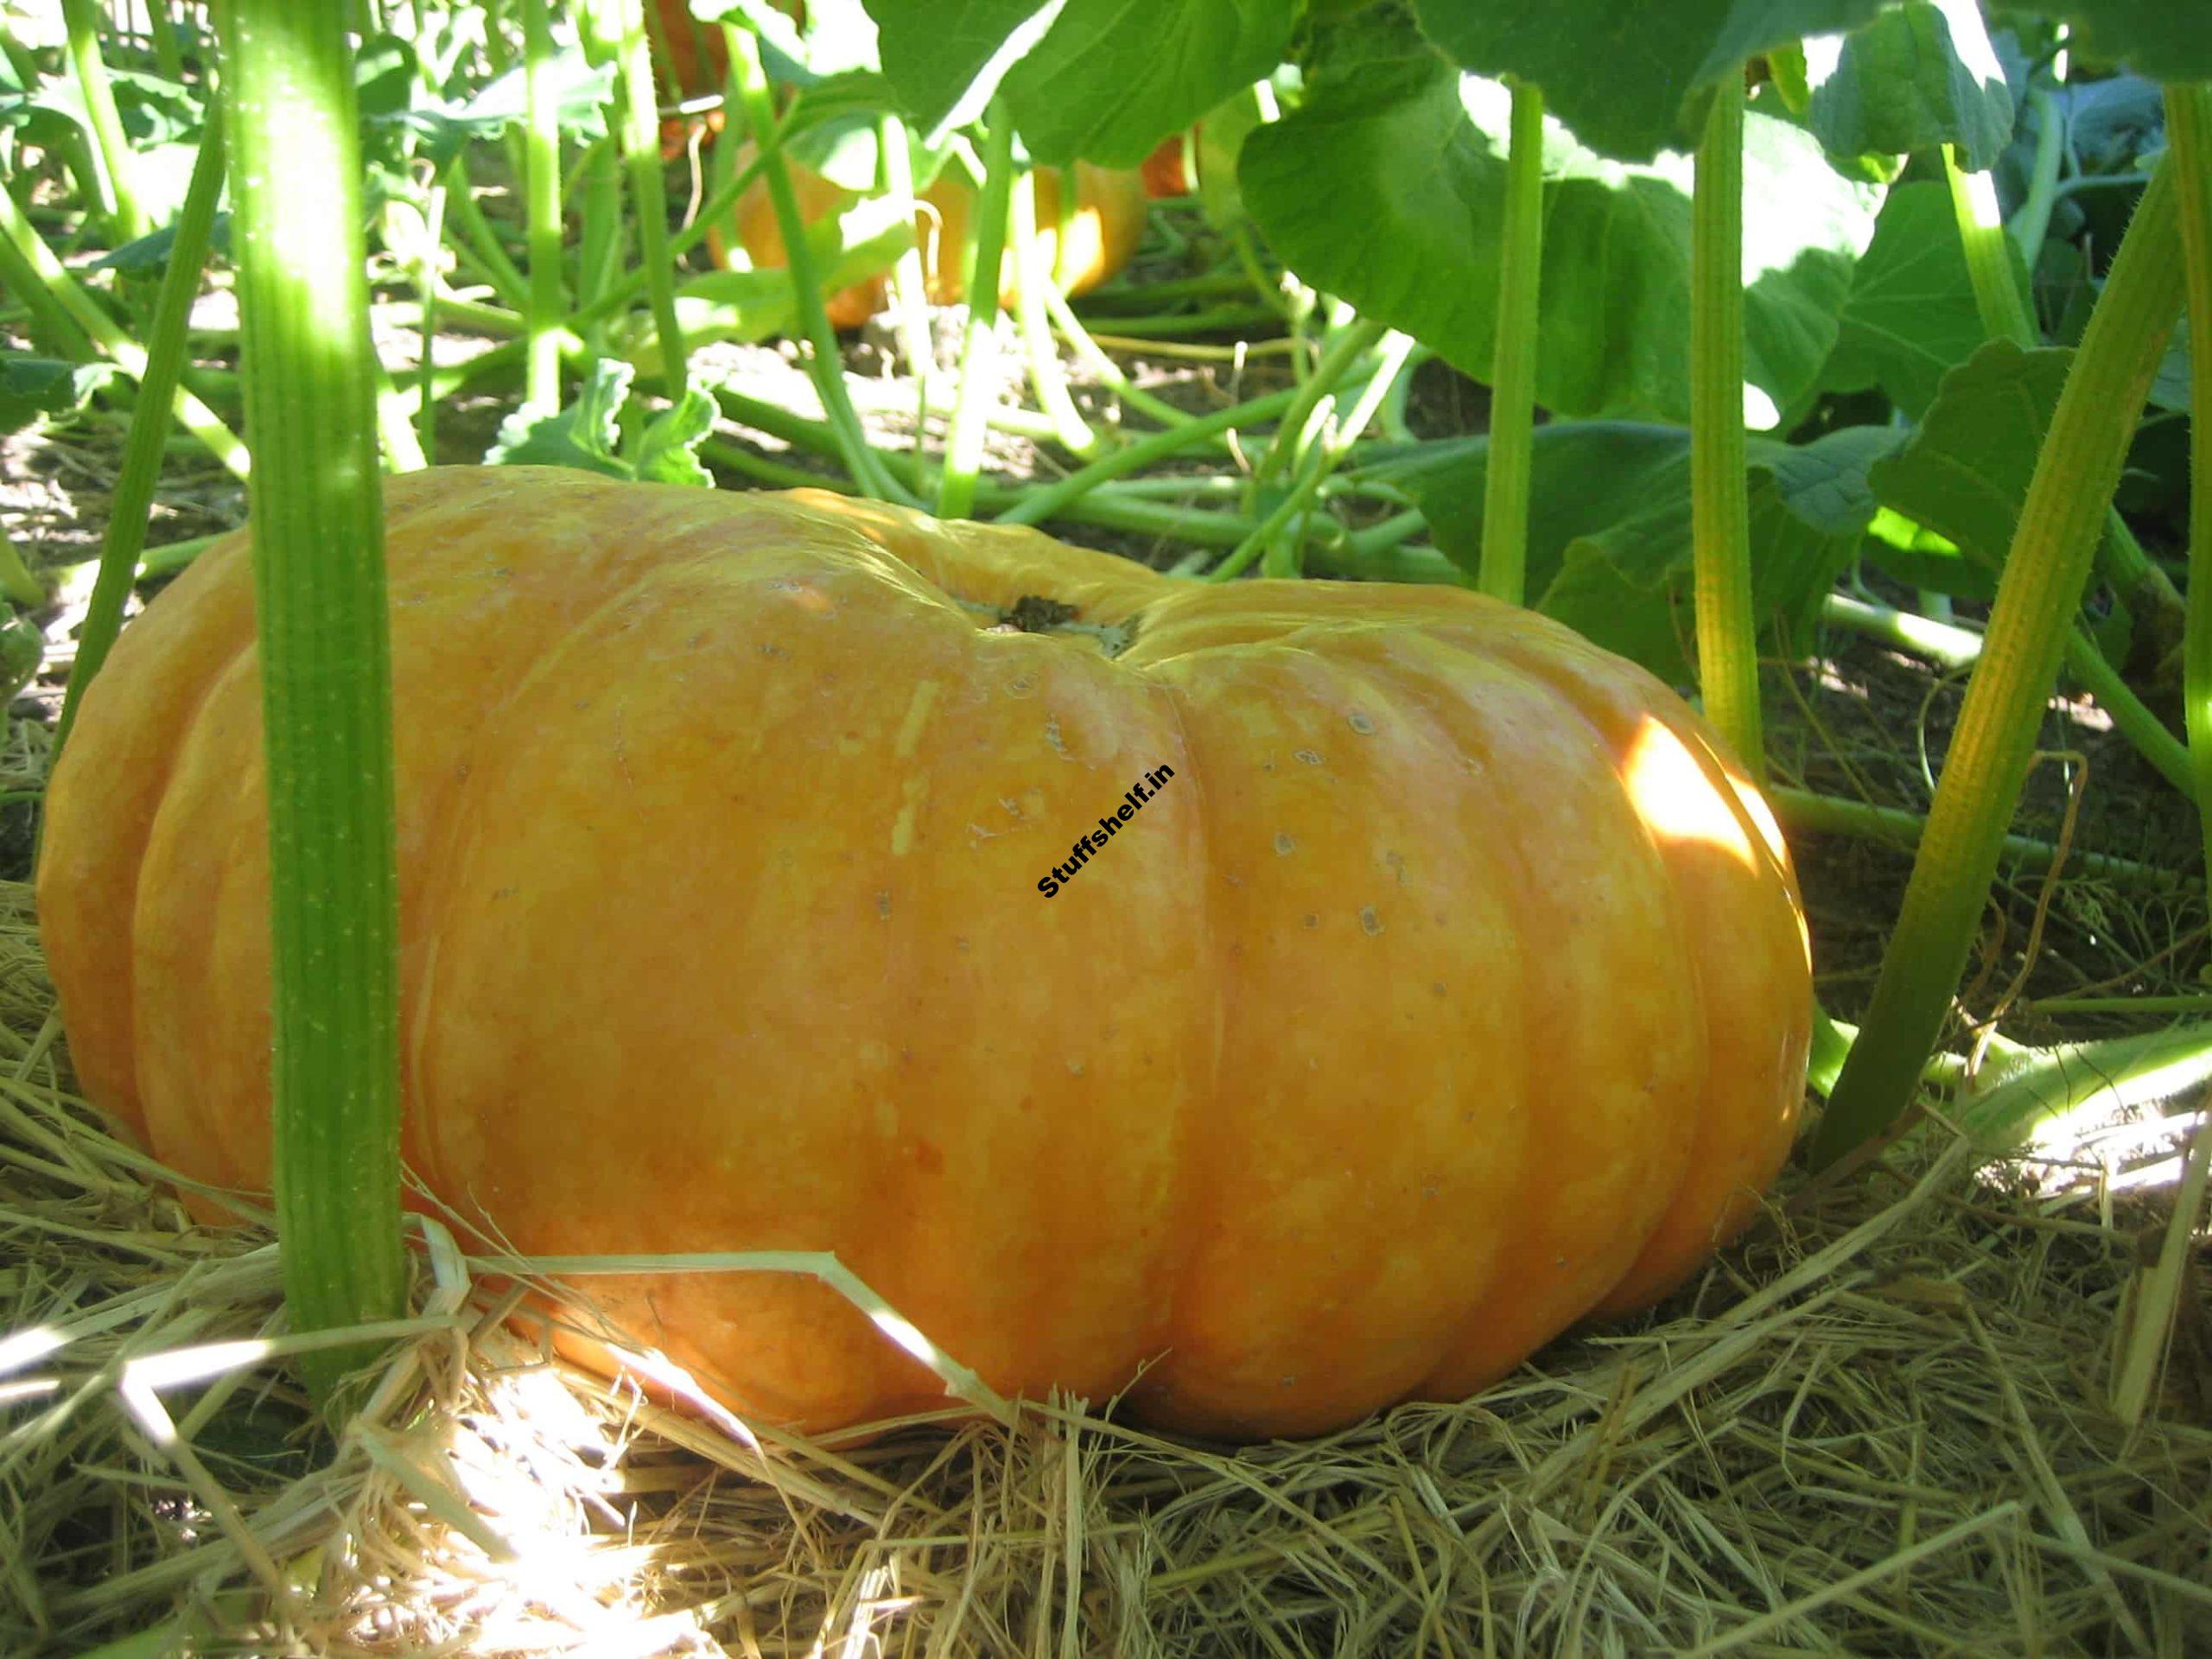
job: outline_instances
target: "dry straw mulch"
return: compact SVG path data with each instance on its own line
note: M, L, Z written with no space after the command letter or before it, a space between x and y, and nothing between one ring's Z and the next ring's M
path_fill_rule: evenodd
M2150 1417L2129 1432L2105 1403L2121 1304L2172 1198L2157 1180L1981 1160L1964 1141L1931 1131L1864 1180L1775 1217L1647 1327L1567 1341L1474 1402L1405 1408L1331 1440L1238 1450L1169 1444L1066 1403L1026 1407L1014 1427L948 1416L839 1449L671 1411L540 1357L450 1249L424 1251L412 1320L362 1414L334 1447L282 1370L243 1346L283 1334L276 1251L265 1231L194 1230L145 1160L107 1135L68 1094L24 888L0 885L0 1653L164 1654L772 1655L2205 1655L2212 1648L2212 1355L2196 1345L2204 1306L2194 1278ZM2168 1167L2200 1116L2194 1104L2143 1117L2111 1143Z

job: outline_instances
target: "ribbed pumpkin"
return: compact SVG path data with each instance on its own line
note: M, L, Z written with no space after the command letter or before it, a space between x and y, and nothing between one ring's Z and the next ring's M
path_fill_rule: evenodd
M1635 1309L1675 1286L1744 1222L1791 1141L1808 1033L1807 946L1793 880L1766 811L1694 714L1651 677L1538 617L1454 589L1265 581L1199 585L1023 531L947 523L814 493L721 494L521 467L421 472L388 486L399 817L406 1157L439 1198L531 1254L831 1249L933 1339L1001 1390L1128 1396L1148 1421L1232 1437L1319 1431L1407 1397L1463 1397L1586 1315ZM264 804L248 548L238 537L211 550L125 632L54 776L39 892L48 951L85 1091L188 1175L251 1188L268 1180L269 955ZM936 1382L818 1283L780 1275L594 1279L600 1305L742 1409L819 1430L940 1402Z

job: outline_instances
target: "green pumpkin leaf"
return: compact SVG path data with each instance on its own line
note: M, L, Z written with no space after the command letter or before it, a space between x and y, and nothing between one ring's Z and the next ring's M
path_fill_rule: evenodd
M117 372L111 365L77 365L11 351L0 353L0 433L12 432L30 425L45 416L71 413L82 406L92 392Z
M636 371L626 362L607 359L595 359L575 401L553 413L524 409L506 417L485 458L486 464L563 466L620 478L631 478L632 470L615 454L619 438L619 415Z
M1459 73L1387 11L1332 36L1300 109L1246 139L1238 175L1243 200L1275 251L1300 277L1419 339L1469 375L1488 378L1494 338L1510 99L1498 83ZM1687 420L1691 158L1673 153L1641 166L1607 161L1554 124L1547 127L1544 277L1540 304L1537 402L1556 415ZM1746 118L1746 199L1770 205L1745 222L1747 376L1758 392L1754 425L1773 426L1808 401L1834 346L1855 257L1872 238L1878 193L1836 176L1809 136L1789 122L1754 111Z
M2212 22L2202 0L2064 0L2037 8L2074 24L2078 31L2072 43L2078 51L2093 59L2123 64L2146 77L2164 81L2212 79Z
M1841 315L1836 348L1820 376L1823 389L1843 391L1878 387L1909 416L1917 416L1935 398L1943 375L1972 355L1986 339L1946 185L1916 181L1893 188L1883 206L1872 243L1857 264Z
M1666 4L1624 5L1618 0L1551 0L1547 5L1499 5L1482 0L1414 0L1422 29L1459 67L1487 76L1517 76L1541 86L1548 105L1588 147L1610 156L1642 161L1694 138L1693 95L1734 73L1751 56L1808 36L1850 29L1874 16L1884 0L1671 0Z
M866 0L877 28L884 72L906 111L935 144L947 130L977 118L994 92L1002 91L1029 155L1043 165L1062 165L1079 158L1109 166L1135 167L1165 137L1186 126L1241 87L1274 72L1289 47L1298 10L1278 0L1071 0L1042 10L1032 0L989 0L951 8L929 0Z
M2069 348L2044 347L2025 351L2006 340L1989 342L1942 378L1939 395L1905 446L1873 467L1869 476L1880 503L1955 543L1966 556L1995 570L2006 558L2042 443L2062 391L2073 353Z
M641 430L630 463L632 474L639 481L715 488L714 478L696 455L698 446L712 432L717 405L708 393L695 386L687 386L681 401L656 415Z
M1903 155L1948 143L1957 148L1963 166L1975 172L1992 167L2010 139L2015 114L2012 96L1974 3L1950 0L1946 7L1923 0L1910 0L1881 14L1843 41L1831 73L1815 85L1808 111L1810 128L1832 156L1850 158L1871 154Z
M1617 422L1566 422L1538 429L1532 466L1528 569L1532 606L1677 684L1694 679L1694 620L1688 432L1681 426ZM1896 446L1900 435L1887 428L1845 428L1802 447L1755 440L1751 447L1750 490L1755 607L1763 623L1779 616L1795 638L1803 637L1834 578L1845 568L1877 509L1866 469ZM1436 545L1470 570L1478 563L1489 442L1478 438L1420 447L1376 463L1370 471L1407 488L1427 519Z

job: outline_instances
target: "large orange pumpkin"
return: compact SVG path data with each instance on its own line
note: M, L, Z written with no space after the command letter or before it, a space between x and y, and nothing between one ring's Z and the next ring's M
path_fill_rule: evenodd
M946 523L815 493L725 494L518 467L436 469L391 481L388 531L398 777L406 1157L435 1195L527 1253L832 1250L948 1351L1004 1392L1120 1390L1150 1421L1235 1437L1323 1430L1406 1397L1463 1397L1586 1315L1639 1307L1677 1284L1745 1221L1789 1144L1808 1046L1808 965L1795 883L1767 812L1699 718L1654 678L1551 622L1460 590L1278 582L1185 583L1026 531ZM85 1091L188 1175L252 1189L269 1178L266 825L248 545L213 548L124 633L54 773L39 893L48 951ZM621 1330L665 1351L742 1409L820 1429L940 1402L936 1382L818 1283L773 1275L702 1274L591 1281Z
M1037 256L1067 295L1083 294L1117 274L1135 254L1144 232L1148 198L1141 173L1076 164L1076 206L1063 247L1059 223L1061 175L1057 170L1039 170L1035 175ZM949 165L919 196L915 226L929 300L934 304L957 304L965 295L964 268L978 191L966 175ZM739 241L755 268L782 268L788 261L781 232L764 179L741 195L734 211ZM802 220L810 224L840 210L854 200L851 193L800 163L789 163ZM879 276L828 296L829 321L838 328L858 327L887 303L888 280ZM1018 287L1018 256L1010 245L1001 256L1001 303L1012 304ZM740 150L736 165L745 166L753 152L748 144ZM718 258L724 254L720 238L709 237Z

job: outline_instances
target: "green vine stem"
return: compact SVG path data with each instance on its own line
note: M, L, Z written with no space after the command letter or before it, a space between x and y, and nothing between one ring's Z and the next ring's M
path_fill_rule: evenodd
M438 259L442 245L447 194L443 182L434 175L427 186L426 226L415 273L419 302L420 346L415 420L420 448L426 456L434 459L436 454L437 367L435 354L441 283Z
M1072 402L1047 316L1046 293L1058 286L1051 261L1045 257L1036 213L1035 174L1026 168L1011 182L1011 224L1017 272L1016 318L1031 384L1039 408L1052 423L1056 442L1071 454L1087 458L1096 450L1099 440ZM1073 180L1063 180L1063 210L1072 199ZM1062 228L1054 248L1065 245L1065 231Z
M1286 389L1196 419L1181 427L1147 435L1092 462L1066 478L1024 496L1017 505L998 516L998 523L1036 524L1058 515L1064 508L1108 481L1128 474L1171 455L1198 448L1215 435L1283 417L1300 394L1297 389Z
M29 611L42 607L49 597L46 587L29 568L16 543L4 530L0 530L0 595Z
M1317 363L1298 385L1295 397L1287 409L1267 449L1255 464L1247 491L1247 506L1256 505L1268 484L1297 461L1314 410L1325 398L1331 397L1356 365L1389 333L1387 324L1363 317L1342 328L1322 353Z
M118 242L129 241L146 234L150 226L132 186L131 171L136 158L127 142L99 42L99 11L92 0L60 0L69 54L90 123L110 198L108 204Z
M1837 835L1908 849L1918 848L1925 838L1929 819L1910 810L1832 796L1771 782L1763 791L1783 824L1797 832ZM2171 892L2184 885L2184 877L2171 868L2071 847L2064 854L2069 874L2152 890ZM2056 844L2006 832L1999 842L1996 866L2032 874L2046 872L2057 864L2061 850Z
M829 421L839 437L844 464L866 493L889 501L911 502L912 499L895 481L869 443L844 381L842 355L808 245L805 227L782 147L785 137L777 121L757 39L750 29L725 22L722 29L732 76L753 141L761 159L804 334L810 351L810 372Z
M80 286L23 217L10 192L0 188L0 230L35 286L41 289L99 352L143 385L146 373L146 352ZM169 399L178 422L237 477L245 477L249 466L246 448L211 409L188 390L179 386Z
M1984 334L2031 349L2043 343L2014 270L2014 247L2002 221L1992 179L1961 169L1950 146L1941 151L1957 226ZM2104 577L2131 605L2166 616L2170 628L2180 621L2183 602L2171 581L2152 561L2116 509L2108 510L2099 556ZM2098 647L2083 633L2078 645L2069 645L2069 661L2078 664L2084 652L2094 653ZM2093 668L2086 674L2109 684L2120 677L2107 666L2101 675Z
M2184 706L2195 783L2207 847L2208 871L2212 871L2212 86L2171 85L2164 94L2168 141L2175 174L2191 343L2190 387L2194 416L2190 423L2190 567L2183 660Z
M1097 344L1072 308L1064 294L1056 287L1047 289L1044 299L1053 326L1089 372L1114 392L1122 404L1167 428L1187 424L1194 417L1138 385Z
M2013 245L1999 215L1993 181L1986 175L1970 172L1959 164L1955 147L1945 144L1940 150L1969 278L1985 334L1992 338L2009 340L2026 349L2040 342L2025 297L2015 276Z
M556 66L547 0L524 0L526 129L525 205L528 255L528 347L524 405L543 411L557 410L561 404L560 344L553 331L566 311L562 283L563 234L557 93L554 82Z
M2009 227L2027 269L2033 271L2038 260L2056 199L2056 187L2064 152L2065 120L2048 91L2038 88L2029 92L2027 104L2036 118L2037 136L2027 194Z
M474 256L502 302L519 312L528 312L528 284L484 215L476 198L464 153L458 153L448 168L448 208L467 251Z
M1478 567L1480 591L1517 606L1523 601L1531 469L1543 219L1543 99L1538 87L1516 79L1511 87L1510 132L1491 383L1489 460Z
M226 167L222 105L211 105L156 302L140 398L133 412L95 579L53 742L56 756L67 744L83 692L98 674L119 633L128 598L137 575L171 422L168 406L188 353L190 315L201 281Z
M2146 187L2098 299L2043 445L1990 617L1981 660L1970 682L1900 915L1887 948L1865 1027L1810 1146L1814 1163L1824 1166L1887 1128L1907 1107L1915 1082L1938 1036L1963 969L2033 752L2037 728L2139 416L2183 301L2171 159Z
M71 363L87 364L99 360L100 353L70 312L48 287L42 274L45 263L24 251L44 246L27 220L22 223L20 235L16 228L19 216L11 192L0 191L7 199L0 203L0 289L16 298L22 307L21 316L35 346Z
M404 1296L398 1135L397 922L390 670L362 196L352 57L335 9L280 0L223 0L218 10L232 148L248 430L257 451L250 483L267 778L275 984L272 1068L276 1205L288 1306L294 1331L321 1331L400 1316ZM309 1383L327 1408L343 1413L338 1383L368 1355L341 1348L301 1359Z
M1693 203L1690 345L1691 454L1695 631L1705 712L1755 779L1764 776L1764 753L1758 674L1757 634L1751 598L1744 397L1745 363L1742 210L1744 95L1741 75L1731 73L1718 86L1696 156Z
M919 241L902 251L893 265L891 283L899 340L916 389L915 450L918 459L925 454L921 435L928 429L931 385L937 370L925 267ZM913 223L917 213L910 140L906 123L894 115L880 118L877 132L884 196L890 211L904 223Z
M969 516L974 506L995 373L996 335L1001 268L1014 166L1012 117L1001 100L995 98L986 115L983 183L973 215L973 256L968 265L967 316L960 360L960 381L953 407L936 508L939 518L957 518Z
M665 183L659 151L658 111L643 0L600 0L620 7L621 46L619 60L620 137L639 232L640 262L660 343L664 385L670 399L681 402L686 388L688 357L675 301L672 263L670 255Z

